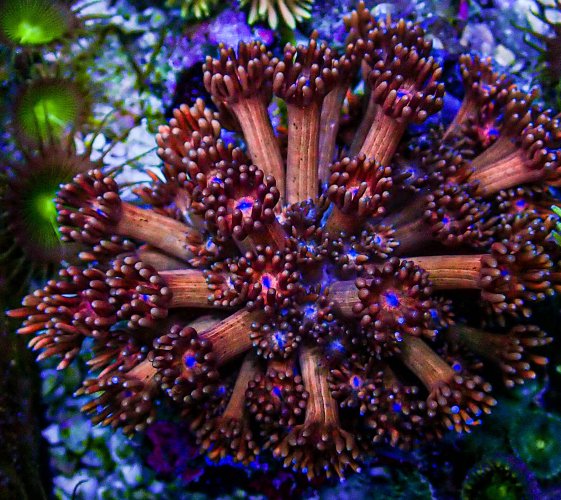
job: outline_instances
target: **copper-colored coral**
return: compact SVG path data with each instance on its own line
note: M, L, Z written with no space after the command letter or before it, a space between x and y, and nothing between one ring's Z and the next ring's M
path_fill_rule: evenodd
M461 61L468 90L463 110L449 128L427 125L420 135L407 125L422 122L442 106L441 70L430 54L431 44L420 25L388 18L377 22L362 2L348 20L349 41L341 56L313 35L307 47L287 46L279 61L260 43L242 43L237 50L220 47L218 57L207 59L205 81L220 112L210 111L202 101L179 107L156 139L163 165L134 190L139 199L125 202L113 177L94 170L63 186L57 200L64 238L73 242L79 266L65 266L59 280L30 295L9 315L25 321L19 333L32 335L31 346L43 350L42 357L61 355L60 369L68 365L90 338L92 372L81 391L93 396L85 409L98 421L137 431L154 418L154 408L168 395L210 459L229 457L248 464L261 449L268 448L284 464L318 481L359 469L359 455L375 453L378 443L405 448L442 436L447 429L467 433L495 404L485 369L497 365L508 387L534 377L546 360L537 350L551 339L538 328L520 324L520 316L530 317L535 303L561 291L560 252L555 244L548 187L561 185L559 117L535 105L536 94L521 92L485 60L465 56ZM272 132L267 107L272 92L287 103L288 127ZM457 312L458 298L468 300L487 330L471 328ZM233 126L243 134L247 145L226 143L222 128ZM352 94L360 67L365 94ZM201 316L201 309L212 310L213 316ZM513 327L503 331L506 318Z

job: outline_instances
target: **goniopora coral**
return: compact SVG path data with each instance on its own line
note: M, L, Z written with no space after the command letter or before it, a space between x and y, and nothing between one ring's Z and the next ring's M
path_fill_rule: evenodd
M490 61L466 55L460 63L467 91L460 113L447 130L432 126L425 138L412 135L407 127L424 122L443 107L442 73L420 26L400 20L374 20L363 5L348 18L349 38L342 54L312 36L307 46L287 46L277 58L257 41L219 49L217 57L207 57L203 82L220 108L220 114L201 102L181 106L156 138L163 167L150 183L137 189L140 204L123 201L116 180L97 169L80 174L58 192L57 206L61 237L82 247L77 264L61 269L59 277L25 298L22 307L9 314L24 321L19 333L33 335L31 345L42 357L59 356L65 368L86 344L91 351L91 374L78 392L93 395L85 409L98 422L122 427L128 433L141 430L162 411L178 411L198 437L201 448L215 461L229 455L244 464L267 452L310 478L339 477L360 468L361 457L374 453L379 442L406 448L450 431L469 432L496 403L487 375L496 368L509 388L533 377L548 360L537 351L552 339L530 322L532 307L560 290L559 251L551 236L556 220L542 199L561 178L557 148L561 133L557 117L535 104L535 94L527 94L493 70ZM267 108L273 94L286 103L289 127L286 143L272 128ZM360 120L341 116L341 110L361 77L366 88ZM233 123L243 132L246 148L221 140L224 123ZM346 119L346 134L339 134L340 119Z

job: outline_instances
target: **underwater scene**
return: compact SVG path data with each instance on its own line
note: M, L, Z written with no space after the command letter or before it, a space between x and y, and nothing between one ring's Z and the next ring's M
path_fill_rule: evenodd
M561 0L79 0L0 0L0 500L301 499L512 500L561 499Z

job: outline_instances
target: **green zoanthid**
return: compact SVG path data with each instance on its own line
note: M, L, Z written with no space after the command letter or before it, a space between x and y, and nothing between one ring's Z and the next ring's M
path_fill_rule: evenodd
M56 2L44 0L6 0L0 3L0 35L14 45L32 46L48 44L63 37L69 29L69 17L65 9Z
M461 492L461 500L521 500L534 498L535 489L534 480L526 475L517 460L512 457L497 457L485 460L474 466L468 473L464 481Z
M63 80L52 79L44 81L37 81L31 84L23 90L15 109L14 124L20 138L23 142L44 143L53 138L58 138L77 124L79 120L83 97L77 87L71 82Z
M548 479L561 474L561 452L558 442L561 431L561 418L554 414L543 411L533 411L530 418L517 420L510 431L510 440L512 447L516 453L528 466L538 478Z

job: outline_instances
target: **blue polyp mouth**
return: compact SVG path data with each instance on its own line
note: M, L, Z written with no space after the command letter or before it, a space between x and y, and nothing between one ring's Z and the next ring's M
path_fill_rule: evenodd
M273 275L267 274L263 274L261 278L261 283L264 291L266 291L270 289L275 288L276 284L276 280Z
M193 368L196 364L197 363L196 358L193 354L187 354L186 356L185 354L184 360L185 366L188 368Z
M383 296L387 306L390 308L395 308L399 307L400 303L399 297L396 293L392 291L387 291L389 292L384 293Z
M361 378L356 375L354 375L351 379L350 381L353 388L358 388L361 386L362 382Z
M281 331L276 331L273 335L273 339L275 343L278 347L279 349L283 350L286 344L286 337L285 332Z
M254 204L253 200L249 198L245 197L246 198L242 198L236 205L235 208L243 212L246 212L252 209Z
M528 203L523 199L518 199L515 203L516 210L519 212L520 212L526 209L528 205Z

